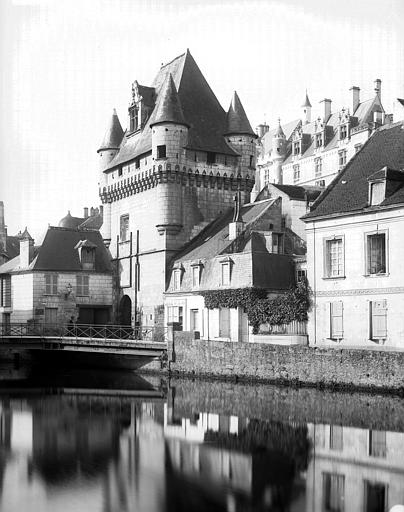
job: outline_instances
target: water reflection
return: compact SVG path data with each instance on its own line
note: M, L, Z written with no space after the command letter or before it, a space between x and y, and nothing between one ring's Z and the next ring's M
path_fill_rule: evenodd
M59 378L57 387L31 381L0 390L0 510L6 512L25 510L39 511L162 512L200 511L383 512L404 501L404 435L401 431L369 429L342 423L336 424L257 417L224 413L219 394L210 396L214 405L209 411L189 406L196 394L177 396L158 380L125 377L126 387L122 387L122 376L72 379L79 387L66 386L66 380Z

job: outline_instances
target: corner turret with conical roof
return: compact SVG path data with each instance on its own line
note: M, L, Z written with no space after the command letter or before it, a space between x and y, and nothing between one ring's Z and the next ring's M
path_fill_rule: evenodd
M256 152L256 145L255 140L257 137L251 126L239 97L235 90L233 96L226 118L226 131L225 136L228 143L232 148L240 154L241 158L239 164L239 171L247 169L252 176L253 176L255 168Z
M306 88L306 94L304 102L302 105L302 112L303 114L302 119L304 124L307 124L311 122L311 110L312 106L309 100L307 90Z
M281 123L279 118L278 121L278 125L274 133L272 140L272 144L271 159L273 167L273 171L272 174L277 184L282 184L283 180L282 175L282 164L284 160L286 152L287 142L286 137L282 128Z
M189 127L189 125L185 120L184 114L182 108L180 99L171 73L169 73L165 81L152 117L150 121L150 128L158 124L167 123L172 123L182 125Z
M100 179L100 184L104 182L102 172L112 160L118 151L124 135L124 133L115 108L113 112L108 124L100 146L97 151L99 155L99 167L101 172Z

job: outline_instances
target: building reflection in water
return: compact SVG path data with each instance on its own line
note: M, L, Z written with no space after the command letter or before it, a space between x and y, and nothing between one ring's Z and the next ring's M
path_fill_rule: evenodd
M201 411L187 415L171 402L158 399L124 398L73 394L69 395L18 398L8 397L0 401L0 511L12 512L21 510L67 512L71 511L130 512L212 511L365 512L385 512L404 502L404 434L345 426L308 423L289 423L225 415L218 412Z

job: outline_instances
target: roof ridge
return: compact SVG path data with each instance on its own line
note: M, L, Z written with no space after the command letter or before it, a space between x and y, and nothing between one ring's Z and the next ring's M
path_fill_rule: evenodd
M170 61L164 64L160 67L160 70L172 64L176 60L181 58L188 53L190 53L188 49L187 50L187 51L179 55Z

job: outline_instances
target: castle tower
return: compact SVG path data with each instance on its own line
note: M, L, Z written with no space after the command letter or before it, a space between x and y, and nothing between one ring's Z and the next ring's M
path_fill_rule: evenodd
M312 106L309 100L307 90L306 88L306 95L304 103L303 102L302 109L303 113L302 118L303 124L307 124L311 122L311 110Z
M227 115L226 139L233 149L239 153L241 157L239 163L239 172L243 178L248 175L254 177L256 161L256 145L255 140L257 136L252 129L241 102L235 90Z
M106 130L101 144L97 152L99 156L99 187L101 191L107 184L107 178L104 172L115 156L118 151L124 135L124 133L115 109L114 110ZM105 203L103 210L103 224L101 230L105 245L108 247L111 241L111 203Z
M282 173L282 164L285 157L286 151L286 147L287 143L286 138L280 123L280 119L278 119L278 126L273 136L272 142L272 146L271 159L273 166L273 175L275 179L275 183L282 184L283 180Z
M160 235L166 237L165 246L169 249L176 249L179 242L176 237L182 228L182 202L181 185L175 180L168 178L168 171L180 167L185 161L185 154L184 149L187 145L189 124L185 120L179 96L170 72L166 78L161 90L157 104L149 123L152 134L152 156L157 172L160 183L158 190L159 218L156 227Z

